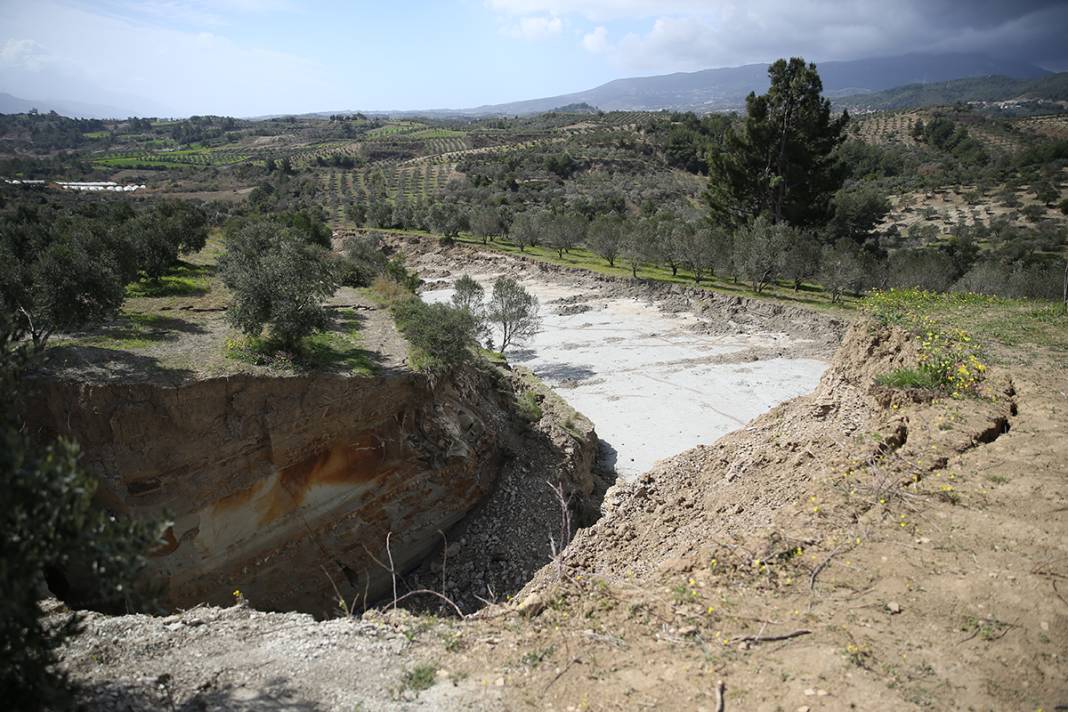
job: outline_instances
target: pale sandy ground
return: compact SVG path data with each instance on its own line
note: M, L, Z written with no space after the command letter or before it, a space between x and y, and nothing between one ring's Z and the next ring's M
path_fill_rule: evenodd
M526 343L508 348L508 361L528 367L593 422L601 439L614 451L616 474L628 480L649 469L656 461L700 444L711 442L781 402L814 389L827 364L820 360L780 358L723 363L723 356L756 348L779 347L789 351L792 339L782 333L709 335L693 332L699 320L690 313L668 314L653 305L632 299L608 298L559 283L524 280L523 285L540 299L543 330ZM556 313L560 306L552 301L586 293L591 311L564 316ZM450 301L452 289L435 289L422 295L429 302ZM493 275L472 274L489 292Z

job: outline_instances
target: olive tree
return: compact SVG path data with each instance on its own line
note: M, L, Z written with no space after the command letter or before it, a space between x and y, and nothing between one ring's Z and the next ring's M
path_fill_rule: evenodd
M453 306L464 311L470 315L474 323L476 333L480 336L487 331L485 303L484 303L485 291L484 287L468 275L464 274L454 284L454 293L452 297Z
M587 231L585 243L590 251L608 262L609 266L615 266L615 262L620 253L624 240L623 223L621 218L614 216L600 216L592 221Z
M859 293L864 283L866 275L865 262L860 249L855 243L845 237L832 244L824 247L821 254L821 264L818 276L820 283L831 295L832 303L837 303L845 292Z
M581 217L574 215L545 213L540 216L539 225L545 244L558 252L559 258L563 259L563 254L579 245L583 240L586 229L586 223Z
M143 568L145 552L158 538L154 526L113 516L92 501L97 483L80 465L78 446L65 438L45 443L31 437L21 417L26 376L40 351L25 340L23 329L0 311L0 414L0 519L4 524L4 543L0 550L0 597L3 613L0 617L0 685L7 708L25 710L66 709L70 702L65 675L58 665L58 650L65 639L79 630L78 613L59 613L46 623L40 601L41 586L47 582L55 594L66 597L70 605L116 611L144 603L135 584ZM65 571L74 564L81 572L75 585L66 580Z
M673 236L674 242L682 263L692 272L695 283L699 284L705 276L709 275L713 270L717 260L717 237L726 237L723 229L719 227L707 227L702 229L688 230L682 230ZM724 248L721 243L720 249Z
M467 311L447 304L427 304L416 296L397 303L393 308L393 315L397 327L414 348L411 361L413 367L431 376L445 373L469 361L473 356L471 347L476 335L475 321Z
M326 250L310 243L297 231L266 219L246 224L227 238L226 251L219 260L220 271L224 284L232 291L233 301L226 314L231 323L248 335L258 336L269 326L271 336L285 349L296 349L303 337L326 325L326 317L323 302L338 286L337 275Z
M487 320L497 326L501 333L501 352L505 351L510 345L530 338L540 330L541 324L539 313L539 301L511 277L501 277L495 281L487 307Z
M539 243L540 211L528 210L517 215L509 233L510 241L517 246L521 252L525 251L526 247L535 246Z
M759 217L750 224L739 230L735 236L733 250L734 263L738 273L749 280L754 292L760 293L776 278L783 267L783 254L795 231L783 224L774 225L763 217Z
M500 212L495 208L484 206L473 209L469 215L469 221L471 232L482 239L484 244L505 232Z

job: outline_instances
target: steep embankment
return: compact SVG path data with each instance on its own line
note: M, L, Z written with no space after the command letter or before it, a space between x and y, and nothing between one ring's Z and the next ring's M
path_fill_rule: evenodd
M441 542L438 530L446 530L494 489L509 430L509 394L490 373L468 368L432 389L424 377L406 370L374 378L320 374L304 376L236 376L195 381L179 385L40 381L30 422L51 433L73 436L80 444L85 466L101 478L100 499L113 510L132 516L170 519L165 546L153 554L151 570L165 581L165 601L173 607L229 603L236 588L257 607L323 612L336 608L338 591L348 600L381 595L391 578L382 566L406 570Z

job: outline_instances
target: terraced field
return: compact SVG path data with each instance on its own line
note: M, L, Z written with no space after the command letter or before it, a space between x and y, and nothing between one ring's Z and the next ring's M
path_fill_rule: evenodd
M916 122L922 116L917 112L895 112L891 113L879 113L856 118L850 131L853 136L868 143L883 145L892 143L910 146L916 145L916 141L912 137L911 132Z
M1055 139L1068 139L1068 114L1059 114L1059 115L1031 117L1022 119L1017 122L1017 127L1023 131L1036 134Z
M192 149L149 151L133 151L115 152L93 160L94 164L104 167L121 168L156 167L161 168L191 166L219 166L239 163L246 160L250 157L247 150L238 148L208 149Z

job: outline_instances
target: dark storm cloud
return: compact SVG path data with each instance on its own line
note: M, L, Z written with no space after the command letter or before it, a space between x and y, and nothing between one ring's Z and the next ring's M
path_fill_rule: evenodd
M606 19L607 29L590 38L586 48L612 55L621 64L644 70L696 68L759 61L785 54L800 54L820 60L845 59L917 52L972 52L1033 62L1055 69L1068 69L1068 2L981 0L974 2L953 2L949 0L749 0L745 2L689 2L685 0L657 2L636 1L621 3L629 10L630 28L645 26L642 30L619 31L612 21L624 19L623 13ZM519 0L527 10L578 15L589 18L604 5L601 0Z

